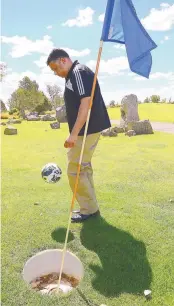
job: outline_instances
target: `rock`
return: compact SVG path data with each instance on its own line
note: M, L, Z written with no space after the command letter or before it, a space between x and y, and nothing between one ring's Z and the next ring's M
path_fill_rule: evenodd
M35 202L34 205L39 205L40 203L39 202Z
M115 128L110 128L108 129L103 131L101 134L103 136L116 137L117 135L117 131L116 133Z
M60 123L56 121L57 122L50 123L51 128L54 129L60 129Z
M63 106L57 107L56 110L56 118L58 122L62 123L67 122L67 120L66 107L64 104Z
M0 125L5 126L7 124L5 122L1 122Z
M57 118L51 115L47 114L43 116L42 116L41 120L44 121L55 121L56 119Z
M40 117L33 115L27 115L26 117L27 121L40 121Z
M17 129L12 126L7 126L9 127L5 128L4 133L6 135L16 135L17 133Z
M43 289L39 291L41 292L40 293L44 295L49 293L49 289Z
M135 136L136 134L134 130L129 130L124 134L127 136L132 137L130 136Z
M151 124L149 120L144 120L140 121L136 121L128 122L127 127L128 130L134 130L137 135L148 134L153 134L153 130Z
M71 285L71 284L60 283L60 287L58 288L62 291L64 292L62 293L67 293L73 289Z
M34 112L31 112L27 115L30 116L34 116L38 117L38 112L32 111Z
M170 199L169 201L170 203L174 203L174 199Z
M119 133L124 133L125 131L126 130L122 127L116 126L115 129L116 132Z
M146 299L148 299L148 300L152 298L151 293L152 293L151 290L144 290L144 294Z
M138 108L138 100L136 95L132 94L128 95L127 95L122 99L120 108L121 116L120 127L126 127L128 122L133 121L139 121Z
M22 121L18 119L11 119L6 123L9 124L21 124Z

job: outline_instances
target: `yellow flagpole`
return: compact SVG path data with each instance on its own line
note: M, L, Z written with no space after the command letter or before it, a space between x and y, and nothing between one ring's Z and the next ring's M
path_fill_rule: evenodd
M87 135L87 133L89 122L91 111L91 107L92 109L94 95L97 79L100 62L103 46L103 41L100 41L100 46L99 48L97 61L95 73L93 83L88 112L85 128L81 151L79 161L77 172L76 180L75 185L74 191L70 208L70 212L68 221L68 225L66 235L63 251L62 256L61 266L60 271L58 283L58 290L59 290L64 263L65 255L67 247L67 244L70 227L72 214L74 206L76 195L78 184L81 167L82 160L83 156L84 149Z

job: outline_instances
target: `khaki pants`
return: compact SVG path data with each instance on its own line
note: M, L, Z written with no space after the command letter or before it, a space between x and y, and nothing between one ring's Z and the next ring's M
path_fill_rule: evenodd
M76 199L80 207L80 212L83 214L90 214L94 213L99 209L95 193L93 178L93 171L91 161L93 154L98 143L100 137L100 133L93 134L87 135L82 159L81 168L76 196ZM83 140L83 136L78 136L78 139L74 147L69 149L67 154L68 158L68 167L67 171L69 182L72 192L74 192L75 183L76 179L77 171L82 145Z

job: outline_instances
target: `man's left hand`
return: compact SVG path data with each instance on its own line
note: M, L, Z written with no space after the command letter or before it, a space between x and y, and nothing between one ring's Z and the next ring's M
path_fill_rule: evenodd
M77 140L77 136L75 135L70 134L70 135L65 142L64 145L65 148L70 148L74 147L75 144Z

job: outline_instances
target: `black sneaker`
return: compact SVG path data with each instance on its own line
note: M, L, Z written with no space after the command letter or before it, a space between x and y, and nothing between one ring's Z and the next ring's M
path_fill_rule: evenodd
M96 217L100 215L100 211L99 210L95 212L96 213L85 215L86 214L77 213L73 216L71 217L71 221L75 223L82 222L92 217Z

